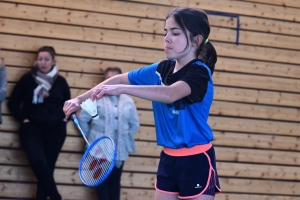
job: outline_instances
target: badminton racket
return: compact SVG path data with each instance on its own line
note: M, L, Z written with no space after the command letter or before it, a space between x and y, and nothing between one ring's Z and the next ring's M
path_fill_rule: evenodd
M116 147L114 142L111 138L107 136L103 136L99 138L90 144L87 139L80 126L76 114L72 114L73 119L74 123L77 127L88 145L88 147L85 151L81 159L78 172L81 180L85 185L93 187L100 185L109 175L113 169L116 161Z

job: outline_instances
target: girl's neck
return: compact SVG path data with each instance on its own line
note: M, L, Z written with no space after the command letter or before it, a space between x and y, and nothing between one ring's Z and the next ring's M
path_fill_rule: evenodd
M193 58L193 59L184 60L180 59L177 59L176 62L173 72L174 73L176 73L178 71L190 62L195 59L197 58Z

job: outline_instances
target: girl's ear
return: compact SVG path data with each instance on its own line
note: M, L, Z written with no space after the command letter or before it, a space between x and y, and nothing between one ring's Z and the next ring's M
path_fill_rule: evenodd
M194 46L198 46L202 43L203 39L203 36L202 35L198 35L194 37L194 40L192 45Z

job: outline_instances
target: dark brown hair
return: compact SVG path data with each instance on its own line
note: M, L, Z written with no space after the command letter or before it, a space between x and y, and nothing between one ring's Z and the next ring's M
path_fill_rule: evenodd
M120 73L118 74L122 74L122 70L118 67L108 67L104 72L104 77L106 77L109 71L114 71Z
M53 47L49 46L44 46L40 48L37 52L36 56L38 56L40 52L47 52L51 55L52 59L54 59L56 54L55 49Z
M212 73L214 72L215 64L217 61L217 54L215 49L209 40L206 44L205 42L208 37L210 33L210 27L207 15L205 11L195 8L181 7L177 7L170 12L165 19L172 17L182 30L187 40L187 49L194 36L200 35L204 38L196 51L196 57L198 58L209 67ZM188 35L187 30L190 34Z
M36 57L38 57L39 53L44 52L48 52L54 61L56 54L55 49L53 47L49 46L41 46L43 47L39 48L36 54ZM36 75L37 71L38 73L38 67L36 63L32 68L31 71L32 74L35 75ZM53 66L52 67L53 69Z

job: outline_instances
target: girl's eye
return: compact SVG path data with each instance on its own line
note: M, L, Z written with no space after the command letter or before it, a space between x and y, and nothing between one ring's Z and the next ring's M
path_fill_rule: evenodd
M178 36L180 34L178 33L173 33L174 36Z

